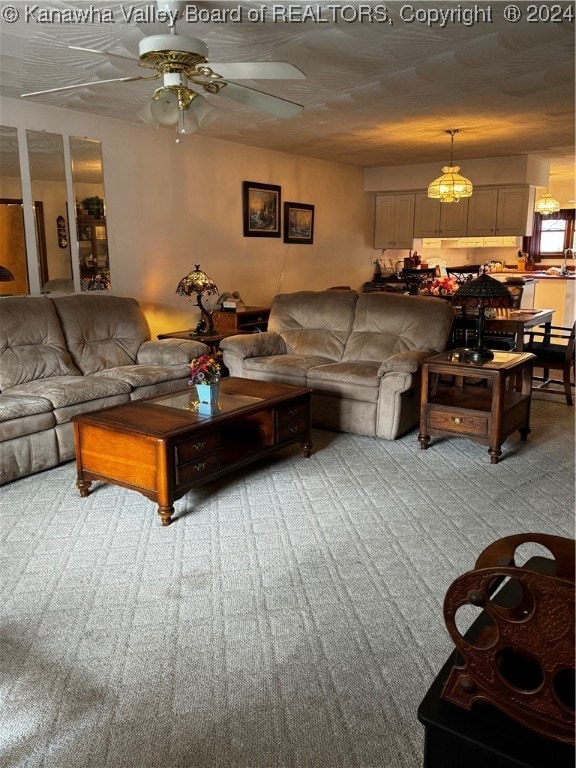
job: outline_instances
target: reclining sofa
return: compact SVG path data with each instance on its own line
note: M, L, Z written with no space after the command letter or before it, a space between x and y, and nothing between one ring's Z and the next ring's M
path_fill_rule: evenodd
M312 422L317 427L394 440L419 422L420 369L423 359L446 349L455 310L448 302L432 297L417 297L387 293L358 294L350 289L277 295L272 304L267 333L228 337L220 343L224 362L231 375L305 386L312 389Z
M185 387L188 379L188 361L210 350L201 342L172 339L150 342L150 330L144 313L135 299L100 295L72 295L56 297L7 297L0 299L0 484L43 470L75 457L71 415L174 391Z

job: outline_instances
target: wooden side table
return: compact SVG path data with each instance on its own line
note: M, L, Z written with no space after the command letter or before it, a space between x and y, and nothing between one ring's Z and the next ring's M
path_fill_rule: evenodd
M454 349L429 358L423 363L422 378L420 431L418 438L422 449L427 449L432 435L465 437L489 447L490 463L497 464L501 455L501 445L508 436L518 429L522 440L526 441L529 431L533 365L534 355L527 353L495 352L493 361L478 365L462 360L463 349ZM455 383L448 385L442 382L441 377L446 377Z

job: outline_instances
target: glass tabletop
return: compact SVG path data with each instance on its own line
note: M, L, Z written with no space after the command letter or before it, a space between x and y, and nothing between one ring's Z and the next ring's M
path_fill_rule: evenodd
M147 401L148 403L158 406L188 411L200 418L210 418L244 408L261 402L264 398L231 393L226 393L220 390L217 403L212 404L200 403L195 387L191 387L189 391L179 392L161 396Z

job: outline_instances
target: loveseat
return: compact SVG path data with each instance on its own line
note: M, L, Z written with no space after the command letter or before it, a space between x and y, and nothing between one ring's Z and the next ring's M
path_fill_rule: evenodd
M423 359L445 350L455 311L449 303L434 297L418 297L385 293L360 294L350 290L329 290L320 292L309 291L278 295L272 303L267 333L228 337L220 343L224 362L231 375L306 386L312 389L312 420L314 425L322 428L390 439L394 439L414 427L419 421L420 370Z
M150 331L144 312L135 299L100 295L72 295L56 297L4 297L0 302L0 484L40 471L74 458L73 428L70 419L72 415L141 398L169 392L185 387L188 376L187 363L196 356L207 352L208 348L199 342L170 339L150 342Z

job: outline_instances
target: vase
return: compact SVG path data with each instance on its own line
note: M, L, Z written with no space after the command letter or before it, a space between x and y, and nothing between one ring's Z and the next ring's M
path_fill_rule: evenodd
M211 384L196 384L196 388L199 401L198 412L203 415L212 415L212 413L216 412L218 407L218 399L220 382L218 381Z

